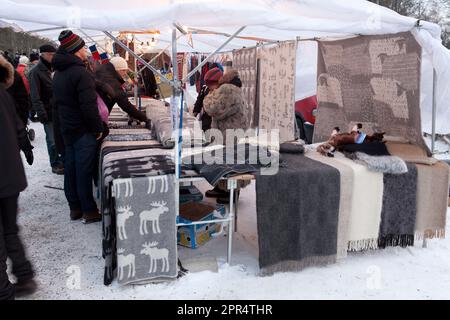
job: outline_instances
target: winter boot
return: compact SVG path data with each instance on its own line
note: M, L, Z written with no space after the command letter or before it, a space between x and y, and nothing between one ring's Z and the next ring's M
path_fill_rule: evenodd
M73 221L81 219L83 216L82 212L79 210L71 210L70 213L70 219Z
M59 175L64 175L64 167L62 166L54 166L56 167L52 167L52 173Z
M82 223L84 224L88 224L101 221L102 220L102 216L100 214L98 210L95 210L97 211L83 213L82 219Z
M15 287L15 296L19 298L25 296L31 295L36 292L37 288L38 288L37 283L32 279L31 279L24 281L20 281L20 280L14 285Z
M214 189L207 191L206 190L205 196L210 198L229 197L229 192L221 189L216 186Z

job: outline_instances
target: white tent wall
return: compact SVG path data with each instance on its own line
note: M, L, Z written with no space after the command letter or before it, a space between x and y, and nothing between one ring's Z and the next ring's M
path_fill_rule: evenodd
M210 0L132 0L125 2L121 0L96 1L86 0L44 0L34 1L12 0L0 0L0 19L8 19L87 30L108 31L128 30L132 31L161 30L161 48L166 40L170 41L170 32L175 21L184 26L231 34L241 27L247 26L240 36L255 37L281 41L309 37L332 38L359 35L389 34L407 31L412 31L426 53L437 74L436 95L437 118L436 133L450 133L450 121L446 121L450 115L450 52L440 44L440 26L421 20L420 28L416 28L417 20L399 15L393 11L364 0L248 0L244 2L237 0L218 1ZM185 39L180 41L178 51L210 52L226 38L221 35L194 35L194 49L188 46ZM425 70L422 82L422 113L425 132L431 132L432 89L428 83L427 58L423 61ZM235 39L223 50L229 50L254 45L253 41ZM302 62L299 67L300 84L313 74L309 70L302 76ZM297 99L313 89L304 86L297 93Z
M450 122L447 120L450 119L450 50L446 49L441 43L439 39L432 38L428 32L417 28L413 33L425 53L425 65L422 69L422 82L421 93L424 97L422 99L421 108L423 131L431 133L431 124L433 93L432 82L433 84L432 67L436 72L436 90L435 94L436 100L436 133L441 134L446 134L450 133ZM431 81L431 88L428 82Z

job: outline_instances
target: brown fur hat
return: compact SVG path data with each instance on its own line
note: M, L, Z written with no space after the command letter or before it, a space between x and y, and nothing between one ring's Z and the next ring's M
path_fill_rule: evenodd
M14 80L14 68L1 54L0 56L0 85L2 85L7 89L13 84Z
M223 84L226 84L231 82L234 78L239 77L239 74L237 70L233 69L229 69L223 76L219 81L219 86Z

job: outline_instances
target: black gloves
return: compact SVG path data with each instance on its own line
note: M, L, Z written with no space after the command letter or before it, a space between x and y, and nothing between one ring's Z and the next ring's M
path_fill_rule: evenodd
M34 160L34 156L32 150L33 149L28 149L30 150L24 151L24 153L27 163L31 166L33 164Z

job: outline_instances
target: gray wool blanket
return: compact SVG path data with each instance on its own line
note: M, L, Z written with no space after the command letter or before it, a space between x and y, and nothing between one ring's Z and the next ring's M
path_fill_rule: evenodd
M380 232L377 245L381 248L388 246L398 246L405 247L414 245L415 227L417 207L416 203L417 195L417 169L414 164L408 163L408 172L403 174L384 174L383 181L384 185L383 202L381 216Z
M332 167L298 154L283 154L283 165L276 175L256 175L257 224L258 231L259 251L259 262L262 275L268 275L278 272L297 271L309 266L329 264L336 262L337 250L338 226L340 191L340 175L338 170Z
M113 182L116 211L117 257L117 277L119 284L142 284L146 282L165 280L177 277L178 273L177 259L176 222L176 207L175 203L176 195L174 174L151 177L145 177L122 179L117 179Z

